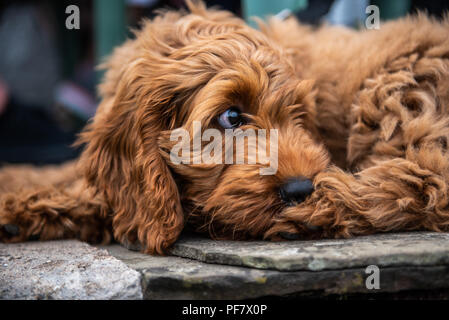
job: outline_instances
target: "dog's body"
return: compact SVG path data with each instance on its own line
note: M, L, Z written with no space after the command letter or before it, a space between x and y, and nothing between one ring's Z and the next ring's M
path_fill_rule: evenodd
M259 32L248 27L240 20L223 11L208 11L201 5L190 5L192 14L168 12L145 24L134 40L129 41L115 52L105 65L108 71L100 89L102 102L92 123L86 128L80 140L86 147L79 161L61 168L27 169L20 167L2 169L0 176L0 240L7 242L24 241L34 236L42 240L75 237L88 241L108 241L113 237L121 242L142 242L145 252L162 254L176 240L187 223L215 238L242 239L260 238L278 240L282 237L346 237L377 232L419 230L449 231L449 154L447 148L449 127L449 22L439 23L422 16L407 18L383 25L380 30L360 32L328 27L313 31L291 19L283 22L273 20ZM224 129L221 117L228 115L231 105L242 112L242 129L278 129L279 168L274 176L260 176L260 164L175 164L170 161L170 131L181 126L192 133L193 121L200 121L208 128ZM312 179L315 190L307 186Z

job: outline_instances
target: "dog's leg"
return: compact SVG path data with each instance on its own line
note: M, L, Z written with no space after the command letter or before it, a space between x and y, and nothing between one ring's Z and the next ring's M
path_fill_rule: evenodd
M449 162L447 156L434 149L421 149L414 160L398 158L386 161L353 175L334 167L328 171L319 174L316 178L316 191L307 202L299 206L288 209L283 215L266 234L266 238L279 239L279 234L294 234L317 237L349 237L380 232L422 230L441 231L449 231Z
M345 172L335 167L318 175L315 180L316 191L307 202L297 207L289 209L267 233L267 237L275 238L278 233L300 233L312 225L316 231L316 236L335 237L345 237L380 232L414 230L449 231L449 154L448 150L449 126L449 60L436 57L420 57L416 54L394 62L375 78L367 80L354 105L351 135L348 144L348 160L355 173Z
M27 187L25 182L19 189L13 188L13 192L3 189L0 195L0 242L20 242L32 239L45 240L75 238L89 242L109 242L111 238L111 224L106 205L102 199L92 193L89 189L85 188L82 180L67 172L74 168L63 167L58 173L58 169L44 170L26 168L31 185ZM0 180L14 172L14 176L20 175L22 171L18 167L12 170L4 169L0 173ZM17 180L24 182L27 178L23 176ZM48 184L49 180L53 180L54 184ZM42 183L37 183L39 176Z

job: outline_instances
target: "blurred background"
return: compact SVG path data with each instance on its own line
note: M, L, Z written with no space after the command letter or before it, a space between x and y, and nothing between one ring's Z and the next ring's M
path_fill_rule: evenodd
M55 164L77 157L80 150L71 147L77 134L94 114L98 103L95 88L101 76L95 69L96 65L127 37L131 37L130 27L136 27L143 17L152 17L156 8L181 8L185 6L183 0L16 0L0 0L0 166L9 163ZM373 3L379 7L382 20L393 19L418 10L427 10L430 14L440 17L449 9L449 0L399 0L229 0L208 0L206 4L229 10L251 23L250 16L278 15L282 18L292 13L305 23L318 25L324 22L361 28L367 16L364 9ZM70 14L66 13L66 8L71 5L77 5L80 11L80 29L66 29L66 20Z

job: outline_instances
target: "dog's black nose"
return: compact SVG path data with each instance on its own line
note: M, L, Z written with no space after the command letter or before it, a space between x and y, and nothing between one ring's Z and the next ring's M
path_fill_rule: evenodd
M313 184L311 180L304 178L289 178L286 183L281 186L280 191L280 195L283 201L290 203L300 203L304 201L308 195L310 195L314 190Z

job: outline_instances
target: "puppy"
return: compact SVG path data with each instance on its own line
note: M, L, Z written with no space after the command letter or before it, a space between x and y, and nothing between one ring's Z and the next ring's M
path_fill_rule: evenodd
M265 34L284 48L286 53L294 62L297 75L301 78L314 80L317 91L314 122L324 144L331 154L334 165L317 175L314 180L316 190L303 205L285 210L280 220L265 236L269 237L281 231L285 233L292 222L322 227L321 237L345 237L382 232L416 230L449 231L449 199L448 195L449 163L448 142L449 134L449 15L441 22L420 14L381 24L380 30L355 31L338 27L323 27L317 30L301 25L293 19L283 22L273 20L263 28ZM295 232L296 227L291 227L291 232Z
M24 241L33 238L43 240L75 237L90 242L108 242L113 238L125 244L141 243L144 253L165 254L186 226L217 239L264 239L342 237L396 230L447 230L449 222L447 184L449 179L447 145L449 130L449 61L448 24L434 22L422 16L384 25L381 30L363 33L331 28L313 31L292 20L281 22L275 20L256 31L226 11L207 10L203 4L188 2L190 13L168 11L145 23L134 39L117 49L103 66L107 72L99 89L102 101L93 120L82 133L78 143L86 145L81 158L60 168L6 168L1 171L0 240L4 242ZM256 138L258 147L275 150L278 162L273 174L260 174L269 164L251 160L252 143L243 139L246 152L214 140L214 152L232 150L231 161L219 162L194 161L208 143L202 139L206 130L224 134L239 131L236 136L251 129L264 132L269 139ZM174 148L179 141L173 138L173 132L182 128L189 140L182 145L193 148L185 161L175 161ZM235 161L240 154L244 162Z

